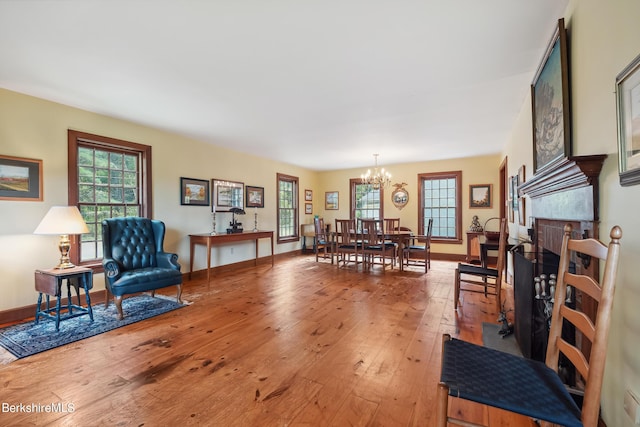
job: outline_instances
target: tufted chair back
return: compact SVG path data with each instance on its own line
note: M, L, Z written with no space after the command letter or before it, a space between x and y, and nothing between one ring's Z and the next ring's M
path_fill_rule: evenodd
M126 271L157 266L156 254L163 251L162 244L166 228L162 222L139 217L126 217L124 218L113 218L105 220L103 238L109 243L103 247L111 253L104 253L104 258L111 258L117 262L122 270Z
M107 292L106 305L109 301L109 295L113 295L120 319L123 319L122 302L123 295L149 291L153 296L156 289L174 285L178 287L177 300L179 304L182 288L182 277L177 254L164 252L163 241L165 234L165 224L161 221L138 217L120 217L107 219L102 221L103 253L103 264L105 275L105 283Z

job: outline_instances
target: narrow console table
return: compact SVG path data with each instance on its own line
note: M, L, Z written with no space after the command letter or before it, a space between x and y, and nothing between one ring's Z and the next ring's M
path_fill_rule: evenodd
M258 252L258 246L259 239L266 238L270 238L271 244L271 265L274 266L274 250L273 231L246 231L241 233L223 234L212 235L207 233L205 234L195 234L189 235L190 241L190 265L189 276L190 280L193 269L194 257L194 250L196 245L202 245L206 246L207 252L207 284L210 280L211 258L211 250L212 246L233 242L251 240L255 240L255 258L254 262L257 266Z

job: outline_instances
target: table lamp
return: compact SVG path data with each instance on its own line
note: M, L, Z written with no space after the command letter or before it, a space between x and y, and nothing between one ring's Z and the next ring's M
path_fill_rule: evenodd
M69 235L76 234L84 234L90 232L77 207L73 206L52 206L35 230L33 234L52 235L60 235L59 245L58 246L61 254L60 263L54 268L59 269L72 268L76 266L70 262L69 254L70 246Z

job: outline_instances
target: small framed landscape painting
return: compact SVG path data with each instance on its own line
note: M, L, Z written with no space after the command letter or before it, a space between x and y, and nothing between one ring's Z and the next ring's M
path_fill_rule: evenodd
M492 184L481 184L479 185L470 185L469 195L470 199L470 208L492 208Z
M247 185L246 188L246 207L264 208L264 188L262 187L251 186Z
M31 159L7 156L0 155L0 200L33 201L43 201L43 183L42 160Z
M339 192L337 191L330 191L325 193L325 209L328 210L338 210L339 208Z
M181 177L180 182L181 191L180 200L180 205L190 205L209 206L209 199L210 195L209 188L209 181L207 180L194 179Z

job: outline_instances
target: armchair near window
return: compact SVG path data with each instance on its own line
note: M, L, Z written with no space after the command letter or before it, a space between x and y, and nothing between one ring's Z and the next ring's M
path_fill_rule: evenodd
M138 217L109 218L102 221L103 254L103 264L105 272L105 283L107 292L105 306L109 304L110 295L113 295L119 318L123 320L122 301L123 296L127 294L150 291L153 297L156 289L177 285L177 301L181 304L182 280L181 267L177 260L177 254L164 252L163 243L165 232L165 225L161 221Z

